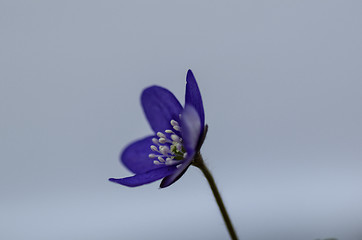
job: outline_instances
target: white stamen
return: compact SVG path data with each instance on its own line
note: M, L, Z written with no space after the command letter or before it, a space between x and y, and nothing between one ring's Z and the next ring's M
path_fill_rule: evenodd
M152 138L153 145L150 146L152 151L157 152L156 154L152 153L148 155L150 159L156 159L152 161L155 165L159 165L163 164L168 165L174 165L178 168L182 162L182 158L186 158L187 154L183 146L183 141L179 134L174 132L178 131L181 132L181 128L178 122L174 120L170 121L173 129L167 129L163 132L156 132L157 137Z
M181 130L180 126L176 125L177 126L173 126L174 130L179 131Z
M170 122L173 127L178 126L179 126L178 122L174 120L170 120L172 121Z
M176 145L177 150L180 151L182 150L182 144L178 143Z
M159 140L160 143L163 144L167 142L167 139L166 138L162 138L162 136Z
M170 150L169 147L165 146L160 146L159 150L163 155L167 156L168 154L169 152L170 154Z
M157 136L160 138L166 138L165 134L164 134L161 132L157 132Z
M176 142L180 142L180 137L174 134L172 134L171 137L172 140Z
M155 145L159 145L158 139L156 138L152 138L152 141Z
M172 165L177 163L180 162L175 160L169 159L169 161L166 161L165 164L169 166L170 165Z
M173 161L171 160L167 161L164 163L167 165L172 165L173 163Z

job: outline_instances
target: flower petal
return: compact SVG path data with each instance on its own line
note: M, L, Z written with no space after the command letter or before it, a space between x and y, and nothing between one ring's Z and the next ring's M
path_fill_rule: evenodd
M163 167L152 170L145 173L140 174L136 174L135 176L118 179L112 178L109 179L109 181L117 183L123 185L131 187L134 187L153 182L160 179L165 177L171 174L177 169L174 165L170 167Z
M159 166L154 164L152 159L149 158L149 154L154 152L149 148L153 144L152 139L156 136L149 136L142 139L136 141L127 146L123 151L121 155L121 160L124 165L130 170L134 173L139 174L137 173L142 173L161 167Z
M198 113L195 108L191 105L186 105L185 108L182 113L181 119L181 123L180 123L182 131L183 144L185 148L188 153L196 150L198 143L200 138L202 125Z
M152 86L144 90L141 96L141 101L146 117L150 124L152 129L157 133L158 131L163 132L171 127L170 122L172 120L178 121L179 115L182 111L182 106L173 94L168 90L164 88L157 86Z
M186 171L192 162L194 156L197 150L197 148L200 137L201 122L198 113L194 107L190 105L186 105L181 117L181 124L183 143L187 153L187 157L182 164L172 175L165 177L161 183L160 187L163 188L169 186L178 180Z
M186 88L185 101L185 105L190 104L188 105L192 105L195 108L199 115L201 123L201 127L205 125L205 117L202 99L201 94L199 90L198 85L194 76L191 70L188 70L186 78Z
M169 186L175 182L180 178L181 178L184 173L185 173L187 169L190 165L192 161L194 153L192 155L188 157L182 165L177 168L173 174L165 177L162 181L160 185L160 188L164 188Z

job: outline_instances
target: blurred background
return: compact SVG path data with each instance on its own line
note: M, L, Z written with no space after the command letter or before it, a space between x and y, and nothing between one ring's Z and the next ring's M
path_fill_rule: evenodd
M198 169L192 168L175 184L165 189L159 189L159 182L136 188L127 188L107 181L109 177L123 177L132 175L118 160L121 151L127 143L152 133L139 103L140 93L146 87L155 84L171 89L183 105L186 72L190 68L194 72L203 96L209 133L202 150L205 159L217 182L240 239L314 240L333 237L342 240L362 240L362 66L362 1L310 1L111 1L2 1L0 8L0 240L43 240L194 239L228 239L228 234L208 184Z

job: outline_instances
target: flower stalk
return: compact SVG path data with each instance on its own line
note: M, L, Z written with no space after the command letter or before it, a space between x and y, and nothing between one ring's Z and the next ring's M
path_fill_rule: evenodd
M199 152L195 154L195 156L192 165L200 169L206 178L210 186L220 210L227 228L230 236L232 240L237 240L238 238L234 229L232 223L225 207L222 199L215 182L213 177L211 173L206 166L200 152Z

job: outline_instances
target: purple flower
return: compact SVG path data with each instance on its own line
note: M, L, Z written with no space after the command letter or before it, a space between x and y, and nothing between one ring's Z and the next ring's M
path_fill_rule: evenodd
M121 162L136 175L120 179L110 178L109 180L116 183L130 187L134 187L153 182L162 178L163 179L159 187L163 188L171 185L183 175L194 159L198 155L206 133L204 111L200 92L192 71L188 70L186 78L186 85L185 104L184 108L170 91L164 88L157 86L152 86L144 90L141 96L141 101L144 112L149 122L154 134L134 142L127 146L121 154Z

